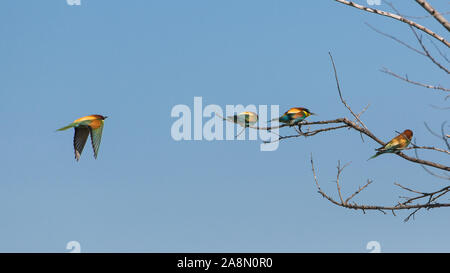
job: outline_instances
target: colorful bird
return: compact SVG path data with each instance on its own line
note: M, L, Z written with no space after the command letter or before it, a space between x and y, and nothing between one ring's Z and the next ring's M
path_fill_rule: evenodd
M68 125L57 130L57 131L61 131L66 130L73 127L75 131L73 143L75 152L75 157L77 161L81 158L80 157L89 135L89 133L91 137L91 141L94 153L94 157L97 158L97 156L101 140L103 127L104 125L104 120L108 116L96 115L90 115L75 120L75 121Z
M253 125L257 123L258 119L258 115L257 114L253 112L245 111L227 118L232 119L232 121L240 125L245 128Z
M258 119L258 115L256 113L248 111L247 111L231 116L226 117L228 118L224 118L217 113L215 114L224 120L225 120L233 122L243 127L243 129L240 133L236 135L236 137L240 135L245 129L246 128L252 126L257 123Z
M316 115L316 114L309 111L308 109L300 107L294 107L285 112L281 117L270 120L269 122L277 120L281 123L288 124L289 126L293 126L304 120L306 118L311 115Z
M411 142L412 137L414 133L410 130L408 129L406 130L395 137L382 147L376 149L377 153L373 156L368 159L369 160L378 156L384 153L395 153L406 148Z

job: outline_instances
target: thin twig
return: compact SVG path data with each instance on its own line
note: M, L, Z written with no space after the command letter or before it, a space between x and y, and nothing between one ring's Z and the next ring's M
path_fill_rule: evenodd
M436 86L425 84L415 81L410 80L407 76L405 77L403 77L395 73L384 67L380 71L384 73L388 74L402 80L415 85L421 86L426 88L444 91L446 92L450 92L450 89L445 88L441 86Z
M368 130L367 126L362 122L358 115L356 115L348 105L344 99L343 99L341 91L339 82L335 65L331 52L329 52L329 54L333 67L337 87L341 101L344 105L350 112L361 125L367 130Z
M425 56L427 55L423 52L404 42L394 36L388 34L381 31L369 24L370 23L365 22L366 25L374 31L395 41L403 45L409 49L421 55Z

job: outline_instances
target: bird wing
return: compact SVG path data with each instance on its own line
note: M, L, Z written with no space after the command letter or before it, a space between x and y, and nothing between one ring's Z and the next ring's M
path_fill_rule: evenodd
M299 111L294 109L289 109L291 110L286 111L283 115L279 117L279 122L287 123L292 120L294 115Z
M279 123L280 122L284 122L285 123L289 122L290 118L288 114L286 113L283 114L283 115L278 118Z
M409 141L402 135L398 135L385 145L384 147L380 148L380 150L385 151L396 151L396 150L405 148L408 145L404 145Z
M295 120L302 119L306 118L305 112L301 111L299 112L295 113L290 117L293 119L297 119Z
M75 155L76 160L78 161L80 157L89 135L89 129L86 127L75 127L74 142L73 140L74 145Z
M240 125L244 126L248 124L248 120L249 116L248 114L243 114L241 115L237 115L236 118L236 123L240 124Z
M97 158L99 148L101 141L103 126L103 120L101 120L101 123L99 127L95 129L94 129L91 127L89 127L89 131L91 136L91 141L94 153L94 157Z

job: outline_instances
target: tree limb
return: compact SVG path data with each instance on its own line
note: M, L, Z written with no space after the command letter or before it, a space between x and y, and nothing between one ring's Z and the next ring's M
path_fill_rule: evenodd
M450 23L436 10L425 0L414 0L419 4L431 15L442 25L448 30L446 31L450 31Z
M398 15L388 12L380 10L369 8L355 3L351 1L341 0L334 0L337 2L368 12L384 16L389 17L407 24L416 28L422 31L443 43L445 45L450 48L450 42L446 40L441 36L437 34L429 29L415 22Z

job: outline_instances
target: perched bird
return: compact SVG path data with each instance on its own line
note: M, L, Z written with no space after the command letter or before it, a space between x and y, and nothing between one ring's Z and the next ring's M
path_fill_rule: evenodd
M281 123L284 123L290 125L288 126L293 126L304 120L306 118L311 115L316 115L316 114L309 111L308 109L300 107L294 107L285 112L281 117L270 120L269 122L277 120Z
M235 123L240 125L240 126L244 127L242 131L238 134L237 133L236 137L240 135L245 129L246 128L252 126L257 123L258 119L258 115L256 113L248 111L246 111L235 115L224 118L217 114L217 113L215 114L224 120L227 120Z
M61 131L66 130L70 128L74 128L75 132L73 141L75 153L75 157L77 161L81 158L80 157L89 135L89 133L91 137L91 141L94 153L94 157L97 158L99 148L101 140L103 127L104 125L104 120L108 116L96 115L90 115L77 119L70 124L57 130L57 131Z
M384 153L395 153L401 150L406 148L410 143L413 135L413 132L408 129L403 132L395 137L382 147L376 149L377 153L373 156L368 159L369 160L378 156Z
M258 119L258 115L257 114L253 112L246 111L239 113L239 114L228 117L230 119L234 122L240 125L245 128L253 125L257 123Z

